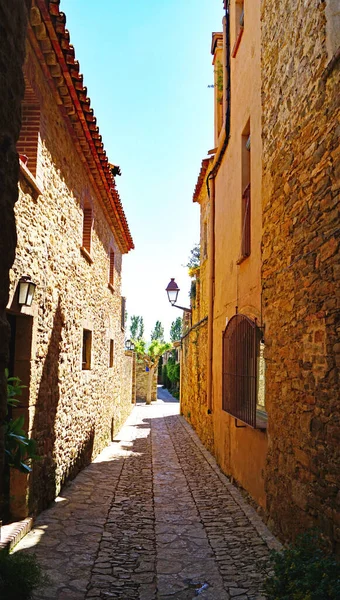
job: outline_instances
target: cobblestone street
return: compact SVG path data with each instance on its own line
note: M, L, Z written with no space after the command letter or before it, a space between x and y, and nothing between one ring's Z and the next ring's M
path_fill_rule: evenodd
M35 595L36 600L82 600L114 598L124 600L190 600L198 597L211 600L238 599L262 599L261 587L268 562L269 549L280 546L255 512L244 500L238 491L219 470L213 458L204 448L191 428L179 414L179 405L166 395L151 406L138 405L113 443L71 483L66 486L51 508L40 515L33 530L21 541L15 551L35 552L50 580L49 584Z

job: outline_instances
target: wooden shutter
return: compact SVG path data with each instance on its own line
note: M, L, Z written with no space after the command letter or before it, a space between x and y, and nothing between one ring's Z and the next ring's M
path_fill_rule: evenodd
M113 287L114 283L114 274L115 260L115 256L113 251L110 251L110 255L109 276L109 282Z
M82 245L90 254L91 250L91 245L92 223L92 209L90 208L85 208L83 212L83 236Z

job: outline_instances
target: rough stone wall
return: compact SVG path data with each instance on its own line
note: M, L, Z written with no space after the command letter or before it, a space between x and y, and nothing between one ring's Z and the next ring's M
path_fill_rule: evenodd
M201 440L210 451L214 453L214 437L212 416L207 413L207 355L208 333L208 324L205 320L197 328L191 329L182 341L181 360L181 395L180 402L182 414L195 429ZM189 327L194 326L207 317L208 313L208 265L210 218L210 201L207 195L206 176L197 199L200 210L200 266L194 278L196 287L195 297L191 299L191 322Z
M24 178L20 183L20 198L16 207L18 242L16 258L11 275L11 297L9 309L17 311L15 291L19 277L28 272L37 285L33 306L25 312L33 316L32 346L30 367L29 395L29 427L31 435L36 439L41 460L34 464L30 508L33 512L39 511L53 499L67 479L72 477L104 447L118 429L133 405L121 393L124 358L124 333L121 329L121 254L96 197L78 152L74 145L34 54L29 49L26 70L28 79L40 103L41 121L38 159L44 193L37 197ZM90 203L93 211L92 264L81 254L84 202ZM92 330L92 358L90 370L82 370L83 328ZM108 287L110 249L115 252L115 267L114 290ZM113 367L109 367L110 340L114 341Z
M122 404L128 412L127 411L126 418L130 411L130 404L135 404L136 400L136 355L130 351L126 351L124 357L122 373Z
M136 368L136 396L137 400L145 402L147 397L148 379L149 373L145 370L147 365L141 360L137 359ZM157 387L158 371L156 368L154 375L152 387L151 400L156 402L157 398Z
M181 381L181 412L188 422L192 425L203 443L212 453L214 450L212 415L207 414L207 339L208 335L207 320L197 328L190 331L187 336L183 339L182 344Z
M301 529L316 524L336 542L340 543L339 488L339 436L340 432L338 372L339 362L339 234L338 209L340 166L339 60L328 66L326 31L325 2L313 2L277 0L263 0L262 5L262 87L263 121L263 253L262 284L266 350L266 402L269 419L269 451L265 476L269 515L283 538L292 538Z
M0 112L0 266L0 499L2 494L2 479L4 451L2 423L5 417L7 397L4 373L8 358L8 346L9 330L5 312L8 299L9 283L9 272L15 257L16 236L14 213L14 205L18 197L18 179L19 175L18 158L15 147L20 132L21 118L20 106L24 91L24 83L22 71L22 65L24 61L28 3L23 0L14 0L10 3L6 0L0 0L0 89L1 93Z

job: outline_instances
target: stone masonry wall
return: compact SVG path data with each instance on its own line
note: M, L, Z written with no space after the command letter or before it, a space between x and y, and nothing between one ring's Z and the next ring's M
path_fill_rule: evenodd
M146 368L145 363L142 361L137 359L136 368L136 399L145 402L147 397L148 377L149 373L145 370ZM157 399L157 385L158 371L156 368L154 375L152 387L151 400L154 401Z
M14 0L10 3L6 0L0 0L0 90L1 94L0 111L0 265L0 499L2 495L4 449L2 424L6 414L7 397L4 370L7 365L9 329L5 314L9 289L9 272L15 257L16 235L14 213L14 205L18 197L18 181L19 175L18 158L15 146L19 136L21 121L21 102L24 92L24 83L22 71L22 65L24 61L28 3L23 0Z
M130 351L126 351L124 357L122 373L122 396L123 400L122 403L124 407L127 412L126 417L127 417L130 411L130 404L135 404L136 400L136 355Z
M40 103L41 116L38 163L43 187L43 195L34 194L30 185L22 178L20 188L20 198L16 207L18 242L16 258L11 275L11 296L9 310L18 311L15 293L19 277L28 272L37 285L33 308L26 310L33 318L31 358L25 384L29 385L29 429L32 437L36 439L41 460L35 463L31 483L30 510L36 512L45 507L56 495L65 481L76 473L103 449L123 422L133 405L122 393L124 356L124 333L121 328L121 254L92 188L89 178L35 57L29 49L26 67L27 77ZM83 218L83 207L85 202L92 206L94 220L92 236L92 264L81 254ZM91 370L82 370L82 351L83 329L92 330L92 353ZM110 249L115 253L114 290L108 287ZM113 367L109 367L110 340L114 341ZM21 345L29 342L21 339Z
M325 1L315 2L276 0L262 0L262 92L263 114L263 253L262 284L266 350L266 403L269 420L269 450L265 476L269 516L283 538L293 538L298 531L316 524L339 545L340 539L339 383L338 378L339 356L339 232L338 209L340 169L339 59L329 65L327 51Z
M207 414L207 342L208 330L207 321L192 331L183 339L182 344L181 383L181 412L186 419L193 427L199 436L203 444L207 447L210 452L214 451L212 415Z

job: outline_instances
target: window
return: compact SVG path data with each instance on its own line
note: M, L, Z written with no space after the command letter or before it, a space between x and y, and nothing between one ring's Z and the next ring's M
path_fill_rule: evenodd
M92 208L85 207L83 210L83 221L82 244L82 248L83 252L87 258L91 258L90 254L91 254L92 230L92 225L93 221L92 214Z
M109 256L109 284L113 289L114 281L115 261L115 255L113 251L110 251Z
M235 58L241 41L244 29L244 0L236 0L234 8L235 13L235 19L234 36L235 42L232 51L232 57Z
M36 95L32 87L25 76L25 93L21 108L22 124L19 139L17 143L17 150L21 161L35 178L37 176L38 164L38 155L40 131L40 105Z
M224 411L254 428L263 428L265 424L264 385L264 347L261 330L253 320L242 314L237 314L230 319L223 334L223 371L222 375L223 379L222 406Z
M203 225L203 257L202 255L203 260L207 258L207 254L208 236L208 228L206 220Z
M242 173L241 174L242 193L241 204L241 246L240 257L237 264L239 264L245 259L250 256L251 250L251 155L250 122L249 120L242 135L241 162Z
M83 370L87 370L91 369L91 362L92 340L92 331L83 328L82 354L82 368Z
M113 367L114 355L114 340L112 339L110 339L109 354L109 367L111 368Z
M125 297L121 297L121 328L123 332L125 329L126 308L126 299Z

